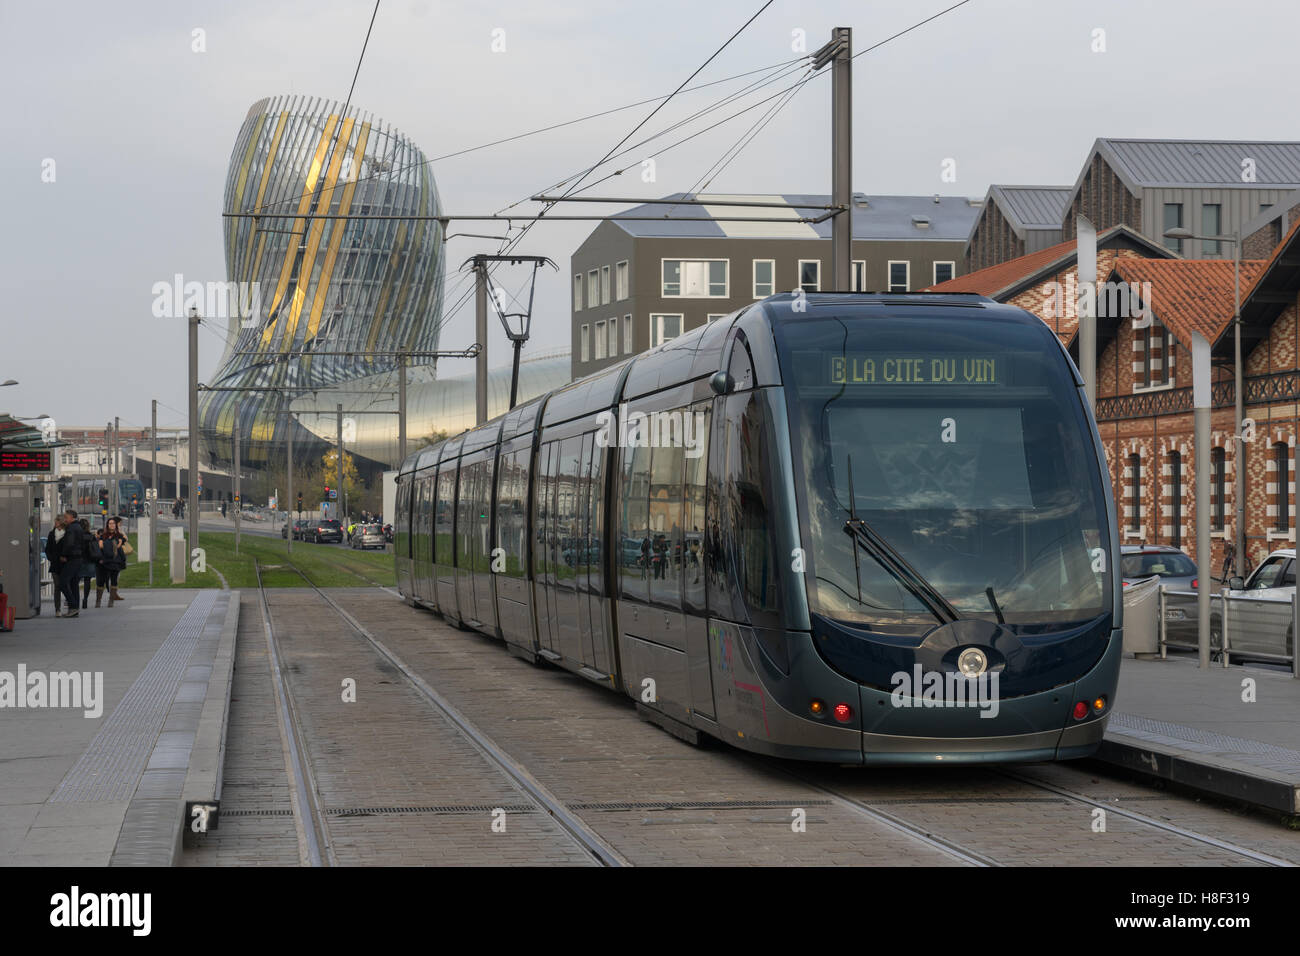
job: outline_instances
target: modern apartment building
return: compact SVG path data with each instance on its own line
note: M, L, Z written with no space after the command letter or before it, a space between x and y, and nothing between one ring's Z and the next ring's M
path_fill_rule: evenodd
M666 199L699 199L720 202L789 202L797 208L699 204L679 205L646 204L602 221L571 257L573 377L585 375L772 294L801 288L810 291L831 291L831 221L808 222L824 214L830 196L804 195L672 195ZM960 196L873 196L853 194L853 291L911 291L961 275L964 245L982 203ZM789 220L769 222L735 221L754 218Z

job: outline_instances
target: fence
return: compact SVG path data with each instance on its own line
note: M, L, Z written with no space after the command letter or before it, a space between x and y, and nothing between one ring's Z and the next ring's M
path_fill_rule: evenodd
M1224 667L1228 666L1232 657L1291 665L1293 676L1300 678L1300 655L1296 655L1294 634L1300 630L1300 603L1294 593L1289 597L1254 597L1241 594L1231 594L1225 590L1218 594L1210 593L1210 646L1212 654L1218 654ZM1198 650L1198 592L1166 589L1161 585L1157 607L1160 654L1165 657L1168 648Z

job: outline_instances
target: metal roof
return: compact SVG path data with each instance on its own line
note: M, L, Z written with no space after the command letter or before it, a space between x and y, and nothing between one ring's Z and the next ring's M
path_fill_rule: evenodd
M1126 139L1098 138L1094 145L1094 152L1100 151L1118 175L1132 189L1143 187L1224 187L1291 188L1300 186L1300 142ZM1243 181L1243 162L1246 158L1254 162L1254 181ZM1091 162L1091 154L1080 175L1080 182Z
M27 424L23 421L8 414L0 413L0 446L11 448L34 449L44 449L66 446L67 442L59 440L47 441L45 431Z
M1066 208L1072 191L1070 186L1026 186L992 185L989 190L989 197L995 200L1018 234L1027 229L1060 229Z
M654 204L641 205L610 217L610 221L635 237L802 239L830 239L832 228L830 218L818 223L799 222L800 218L815 218L825 213L824 206L831 202L828 194L732 195L676 193L664 198L764 202L785 201L801 207L787 210L768 207L689 205L669 206ZM877 196L855 193L851 210L854 240L924 240L965 241L982 207L982 202L959 196ZM715 217L745 217L788 218L791 222L718 222ZM630 216L672 216L662 221L626 220Z

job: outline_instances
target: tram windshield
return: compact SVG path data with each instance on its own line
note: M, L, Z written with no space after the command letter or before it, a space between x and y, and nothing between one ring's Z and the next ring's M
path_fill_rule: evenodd
M910 634L958 616L998 620L1028 632L1093 619L1109 608L1111 563L1100 468L1073 377L1049 330L997 319L967 318L962 309L955 318L850 316L787 321L781 335L804 540L809 542L809 594L812 611L839 620Z

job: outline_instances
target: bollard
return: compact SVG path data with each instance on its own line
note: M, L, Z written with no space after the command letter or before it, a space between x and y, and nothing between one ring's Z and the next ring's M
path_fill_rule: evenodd
M1300 653L1296 653L1300 650L1298 635L1300 635L1300 590L1292 598L1292 652L1291 650L1293 679L1300 679Z
M169 531L169 552L170 576L173 584L184 584L186 579L187 559L186 542L184 529L180 527L171 527Z
M1167 658L1166 639L1167 641L1165 588L1163 584L1158 585L1158 619L1159 634L1160 656L1162 660Z

